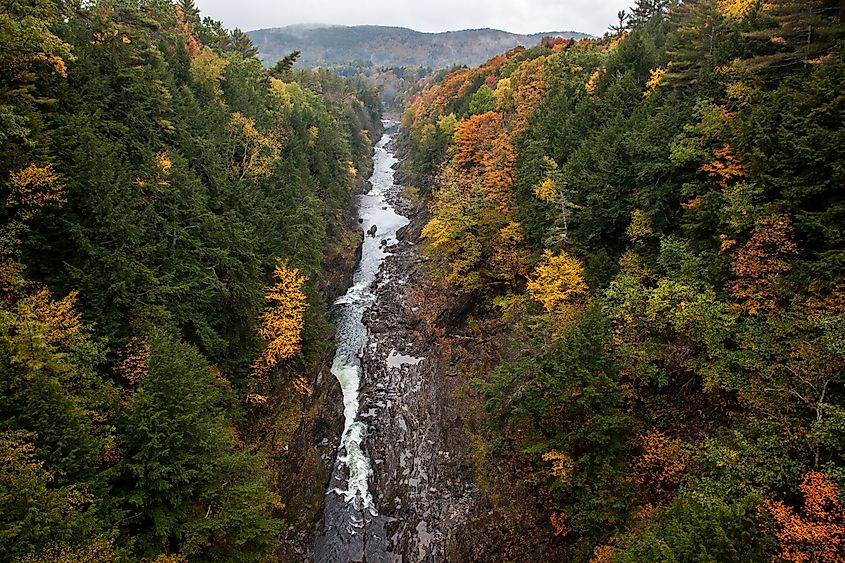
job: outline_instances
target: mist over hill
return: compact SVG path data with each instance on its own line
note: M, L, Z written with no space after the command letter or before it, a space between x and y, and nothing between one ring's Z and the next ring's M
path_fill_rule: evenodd
M482 29L429 33L420 32L405 28L371 25L359 26L293 25L284 27L258 30L248 32L265 64L271 64L293 51L302 51L297 65L306 68L352 62L378 66L417 66L440 68L456 65L477 65L500 53L518 45L533 46L544 37L553 36L576 39L587 38L588 34L573 31L551 32L523 35L492 29Z

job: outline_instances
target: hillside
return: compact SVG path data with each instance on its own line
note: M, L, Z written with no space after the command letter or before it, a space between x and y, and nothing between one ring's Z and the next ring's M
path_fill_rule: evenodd
M190 3L118 3L74 8L47 0L4 7L0 18L0 234L0 562L258 562L276 548L279 532L297 517L293 507L282 515L285 457L298 451L289 439L304 408L318 409L328 385L312 391L307 375L316 374L332 336L325 311L343 277L344 261L354 263L357 237L346 225L349 207L372 167L372 141L381 137L376 92L327 73L302 71L282 81L238 49L251 47L200 15ZM296 466L309 466L316 453L297 456ZM325 489L313 469L308 476L320 495Z
M442 560L637 563L656 561L845 561L845 456L845 200L842 189L845 166L845 32L841 4L826 0L746 2L642 0L616 36L513 50L476 68L457 68L410 100L402 118L399 179L422 203L409 248L421 248L424 273L408 272L411 288L395 301L408 337L389 343L408 356L427 358L420 384L427 393L402 415L413 436L436 417L442 433L432 438L434 452L448 451L448 462L432 462L426 491L449 490L429 519L417 524L404 496L387 515L426 532L399 544L405 557L430 536L444 535ZM385 462L374 468L377 495L394 498L386 472L392 460L373 446L391 424L380 420L367 445ZM377 344L391 310L389 302L374 321ZM428 496L412 507L424 514ZM427 459L416 452L415 467Z
M259 50L260 57L267 64L271 64L293 51L302 51L298 64L306 68L349 62L359 62L382 66L423 66L438 68L460 65L477 65L502 52L519 45L533 46L546 36L580 39L588 35L574 31L540 33L531 35L520 35L492 29L481 29L431 33L424 33L405 28L380 26L341 26L295 25L286 27L249 31L248 35Z
M431 35L398 28L303 26L264 32L265 65L247 34L201 15L193 0L7 1L0 11L0 526L0 563L346 563L352 561L568 563L723 562L845 563L845 51L845 2L830 0L636 0L603 37L574 40L480 30ZM514 22L543 13L538 2L491 3L473 13ZM442 22L459 13L457 3L423 5ZM295 40L268 53L273 32Z

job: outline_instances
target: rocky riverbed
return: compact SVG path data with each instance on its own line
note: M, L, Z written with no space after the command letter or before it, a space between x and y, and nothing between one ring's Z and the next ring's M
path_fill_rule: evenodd
M387 253L368 291L371 296L361 320L366 331L363 347L359 350L360 378L356 423L363 432L359 445L370 469L366 493L352 491L356 484L350 482L351 467L346 467L350 454L341 444L338 467L328 488L323 518L316 532L313 557L318 562L458 561L462 559L453 533L478 503L479 494L454 451L458 445L449 431L455 415L448 407L450 389L446 367L448 358L442 357L433 323L428 318L422 281L425 259L419 245L419 233L426 219L424 211L403 200L390 174L390 184L375 185L385 200L384 205L412 217L410 224L379 242L379 248ZM391 164L395 163L392 153L387 155ZM363 260L368 260L365 245ZM363 226L368 229L369 216Z

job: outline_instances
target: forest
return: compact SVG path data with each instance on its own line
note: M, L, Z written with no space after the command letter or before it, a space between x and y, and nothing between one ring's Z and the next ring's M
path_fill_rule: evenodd
M0 250L0 561L40 562L185 561L261 561L274 548L286 514L275 488L274 461L280 447L263 439L285 421L284 410L311 392L308 377L330 344L331 330L326 318L327 263L353 245L356 236L347 226L353 196L369 174L373 140L381 137L380 103L373 87L320 71L292 70L293 56L265 70L248 36L200 15L192 0L105 0L101 1L11 0L0 5L0 184L2 188ZM267 396L285 396L270 409Z
M411 100L402 117L405 180L427 199L430 216L422 231L433 279L462 323L440 340L482 410L472 458L493 517L478 516L473 533L479 559L615 562L748 561L832 562L845 560L845 458L845 129L845 10L840 2L825 0L640 0L601 38L576 41L549 38L536 47L513 49L476 68L458 68Z
M460 412L462 427L446 429L465 445L451 460L482 495L457 532L468 561L712 562L845 562L845 66L845 8L839 0L637 0L601 38L548 39L498 55L478 67L369 69L373 80L295 67L297 52L263 66L248 34L201 15L193 0L6 0L0 11L0 563L157 563L277 561L287 534L310 535L320 502L291 502L290 490L326 491L310 426L333 428L318 403L332 384L320 379L334 344L329 305L349 285L343 274L362 243L354 206L373 168L373 148L383 131L378 82L395 85L390 104L408 92L397 143L404 194L417 202L427 280L416 280L424 335L448 362L449 408Z

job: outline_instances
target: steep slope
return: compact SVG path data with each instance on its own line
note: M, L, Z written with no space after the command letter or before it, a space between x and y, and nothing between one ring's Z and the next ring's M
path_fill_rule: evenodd
M251 44L189 8L164 2L71 4L41 0L15 3L0 10L0 214L0 561L192 561L259 562L272 550L285 555L279 532L309 517L309 488L321 503L331 464L320 481L321 459L314 444L336 434L335 385L317 374L333 337L323 306L346 288L360 237L347 225L348 207L372 168L372 139L381 136L376 92L324 72L299 71L296 77L274 77L249 53Z
M438 353L448 359L436 373L438 384L456 386L437 410L467 401L460 424L446 429L450 437L467 432L458 449L448 447L450 460L466 460L483 498L469 521L448 527L457 545L470 550L462 560L587 562L845 560L843 491L845 387L845 245L842 195L845 51L842 4L826 0L755 2L689 1L675 6L643 0L626 29L612 37L513 50L478 67L456 69L414 98L404 113L400 179L428 197L430 219L420 231L431 290L415 275L409 279L424 294L406 315L436 341ZM406 510L396 530L415 517Z

